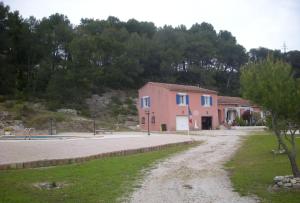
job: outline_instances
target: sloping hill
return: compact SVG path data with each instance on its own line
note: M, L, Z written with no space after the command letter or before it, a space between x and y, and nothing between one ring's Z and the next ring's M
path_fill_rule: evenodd
M20 132L29 127L34 128L37 132L46 133L49 132L51 124L54 131L61 132L71 131L84 132L93 131L93 124L95 118L96 128L106 128L120 130L125 130L135 129L138 122L137 118L136 99L134 93L127 93L129 92L111 90L101 95L94 95L90 98L86 98L86 104L79 110L64 108L53 110L48 110L46 101L37 101L33 102L16 100L2 100L0 103L0 130L4 130Z

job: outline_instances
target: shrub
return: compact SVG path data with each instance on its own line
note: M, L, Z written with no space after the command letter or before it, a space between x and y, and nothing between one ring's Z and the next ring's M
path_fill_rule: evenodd
M31 115L35 113L34 109L32 109L29 105L25 104L24 104L20 110L20 114L23 116L27 116Z
M258 112L252 112L252 113L251 117L254 125L257 125L258 123L259 120L260 122L261 118L261 114Z
M67 118L65 114L61 113L43 113L45 114L41 114L37 115L26 121L26 124L31 127L34 127L38 129L44 129L48 127L50 123L50 119L54 119L57 122L62 122L66 120L67 120Z
M54 111L60 108L61 106L61 104L57 101L52 100L48 100L47 105L47 109L51 111Z
M4 102L4 107L7 108L11 108L15 105L15 101L9 100L8 100Z
M133 104L133 102L131 98L126 98L125 103L126 104L129 106Z
M258 119L260 120L256 121L255 125L258 126L264 126L265 124L264 120L262 119Z
M11 127L5 127L4 130L4 132L11 132L15 130Z
M112 96L111 99L111 103L118 105L122 105L122 103L119 97L117 96Z
M0 95L0 103L6 102L4 101L6 100L5 97L3 95Z
M131 115L137 115L137 108L135 104L133 102L132 104L128 106L129 112Z
M246 121L239 117L236 117L235 121L238 126L246 126L247 125Z

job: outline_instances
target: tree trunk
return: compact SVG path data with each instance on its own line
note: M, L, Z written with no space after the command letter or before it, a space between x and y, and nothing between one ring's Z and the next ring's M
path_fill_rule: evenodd
M228 76L226 84L226 88L229 89L231 78L232 71L231 70Z
M274 131L278 141L278 144L281 145L286 152L289 159L291 165L292 171L294 177L300 177L300 173L296 160L296 154L295 145L293 145L291 150L289 150L287 145L286 144L283 140L281 135L281 131L278 129L277 128L277 115L272 113L272 119L273 131Z
M300 177L300 172L298 166L297 167L296 157L297 156L293 155L293 153L289 153L287 154L291 165L292 171L294 177Z
M275 132L277 138L279 143L285 151L286 152L289 159L293 175L295 176L293 177L300 177L300 173L296 160L296 153L293 153L294 149L290 150L289 150L287 145L284 142L281 137L280 132L276 131L278 132Z
M272 113L272 125L273 129L272 129L274 132L276 136L278 143L278 150L279 152L282 148L282 144L281 143L282 141L280 139L280 133L277 129L277 119L276 114ZM286 150L285 147L284 150Z

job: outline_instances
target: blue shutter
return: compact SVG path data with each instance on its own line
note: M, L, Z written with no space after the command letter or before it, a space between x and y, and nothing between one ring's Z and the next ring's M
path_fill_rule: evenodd
M204 98L205 100L204 96L201 96L201 104L203 107L205 103Z
M178 94L176 94L176 104L178 105L180 103L180 99Z
M212 99L212 96L210 96L210 105L211 107L213 103Z
M150 97L148 97L148 102L150 108Z
M189 105L189 95L186 95L186 104Z
M143 98L141 98L141 102L140 103L142 109L143 107Z

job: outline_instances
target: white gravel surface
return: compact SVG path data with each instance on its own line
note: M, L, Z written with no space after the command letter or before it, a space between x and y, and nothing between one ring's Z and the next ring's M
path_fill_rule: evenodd
M207 135L199 136L191 136L195 139L205 141L202 145L187 151L171 157L164 161L157 164L153 170L151 170L142 183L140 188L135 191L128 202L139 203L141 202L146 203L190 203L194 202L201 203L251 203L258 202L258 199L254 197L242 197L236 192L234 192L227 172L223 169L223 165L233 154L239 146L242 137L247 135L250 132L240 131L230 131L208 131L201 133Z
M98 154L122 150L133 149L148 147L181 142L192 140L189 136L170 134L158 134L152 133L149 137L146 133L138 132L140 133L132 132L121 132L123 133L118 133L93 136L92 133L66 133L61 135L66 136L77 136L78 138L65 139L33 140L0 140L0 164L5 164L44 160L71 158L83 157Z

